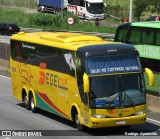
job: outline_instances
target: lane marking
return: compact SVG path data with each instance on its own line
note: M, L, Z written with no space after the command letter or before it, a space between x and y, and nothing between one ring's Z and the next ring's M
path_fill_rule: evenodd
M0 77L6 78L7 79L11 79L11 78L6 76L0 75Z
M158 123L160 124L160 121L149 118L146 118L147 120Z
M12 139L9 137L5 137L5 139Z

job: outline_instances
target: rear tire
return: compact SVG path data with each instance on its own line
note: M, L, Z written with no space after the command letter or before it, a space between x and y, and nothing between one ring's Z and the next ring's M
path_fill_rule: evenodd
M29 100L27 94L25 94L24 99L25 108L28 110L30 110L31 109Z
M31 111L34 113L38 112L37 111L37 107L35 105L34 97L32 93L30 96L30 101Z

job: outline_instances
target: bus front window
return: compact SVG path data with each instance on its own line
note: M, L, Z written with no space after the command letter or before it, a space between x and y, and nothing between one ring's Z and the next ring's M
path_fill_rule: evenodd
M89 95L90 97L90 107L95 108L99 107L104 108L127 107L139 105L145 103L145 89L143 79L143 75L141 74L120 74L116 75L112 75L100 76L96 76L90 77L90 81L91 91Z
M145 91L144 80L142 72L142 69L140 65L140 61L137 55L129 54L121 55L109 55L95 56L91 56L87 57L86 66L87 71L86 71L90 76L89 75L90 85L90 107L101 107L105 108L120 107L128 107L143 104L145 104Z
M87 11L92 14L103 14L104 12L104 4L102 3L88 3L87 1Z

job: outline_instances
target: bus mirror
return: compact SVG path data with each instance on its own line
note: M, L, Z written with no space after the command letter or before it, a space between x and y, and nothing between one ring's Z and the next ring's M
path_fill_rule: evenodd
M149 80L149 86L153 86L154 84L154 75L152 71L148 68L145 68L145 72L147 73Z
M87 6L90 7L90 5L91 4L87 3Z
M106 7L106 3L102 3L104 4L104 7Z
M84 89L84 93L89 93L90 92L89 83L89 78L87 74L85 73L84 72L83 79L83 83Z

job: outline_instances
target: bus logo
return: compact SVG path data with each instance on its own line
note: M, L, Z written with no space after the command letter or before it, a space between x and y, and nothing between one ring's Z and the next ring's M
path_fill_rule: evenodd
M50 86L57 87L64 90L68 90L67 85L67 79L66 79L55 74L50 73L46 72L45 71L47 65L45 64L47 63L40 63L40 67L39 76L40 74L39 83L42 84L46 84Z

